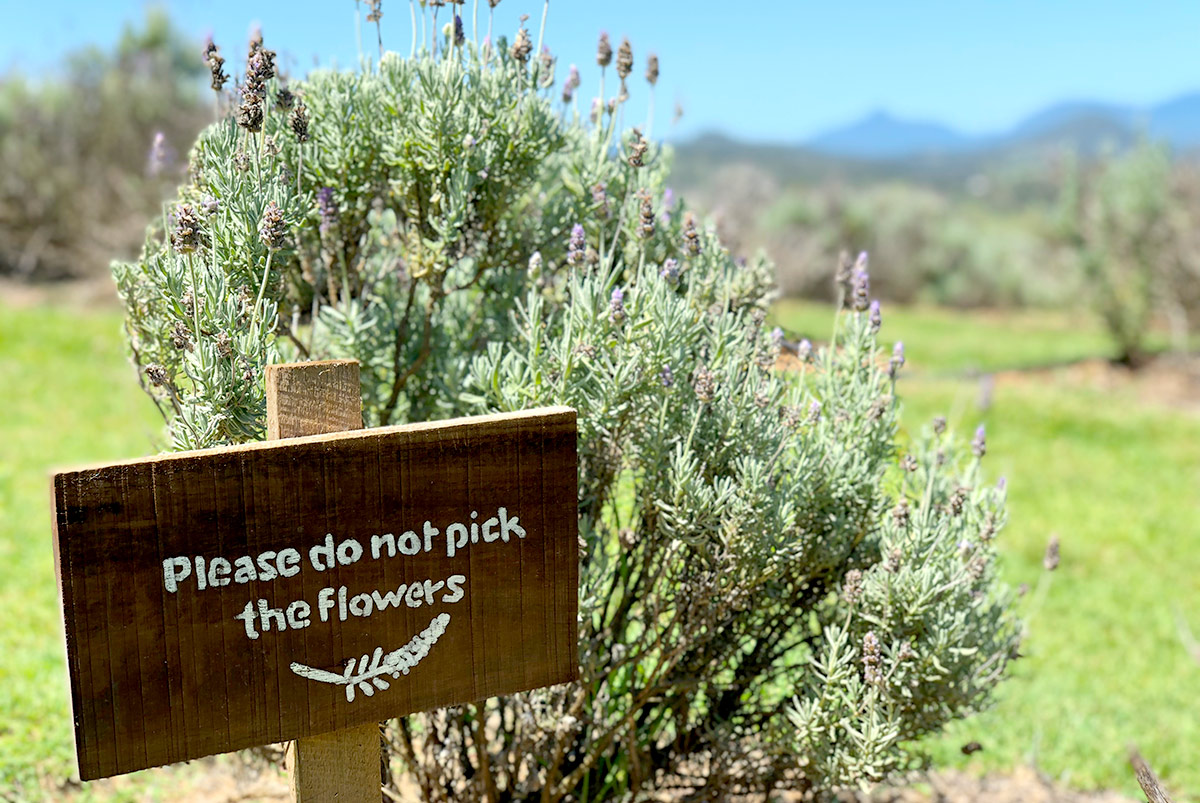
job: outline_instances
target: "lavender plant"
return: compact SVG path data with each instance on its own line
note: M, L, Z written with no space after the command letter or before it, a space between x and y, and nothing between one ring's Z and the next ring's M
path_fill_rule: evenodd
M241 91L223 104L230 115L204 132L192 151L190 178L135 263L116 265L133 355L178 448L254 440L263 433L262 367L273 360L354 357L362 363L365 418L372 425L565 403L580 411L580 681L401 719L385 728L393 773L412 772L425 800L637 799L671 787L721 795L790 786L821 794L841 786L876 781L919 760L917 739L983 706L1016 651L1009 592L994 577L994 538L1005 520L1003 491L982 479L983 433L966 455L937 427L898 461L896 384L905 357L900 347L885 361L875 346L883 312L870 302L866 258L845 278L846 307L826 348L807 347L801 372L776 371L783 333L765 327L772 269L764 259L738 262L665 186L667 155L636 128L621 132L618 120L630 110L635 51L623 40L616 54L619 95L598 98L588 119L574 110L577 70L556 90L552 57L537 57L524 27L509 42L469 39L457 17L438 40L406 59L390 53L357 72L319 72L290 86L290 112L261 43L253 43ZM596 54L603 76L615 55L605 35Z

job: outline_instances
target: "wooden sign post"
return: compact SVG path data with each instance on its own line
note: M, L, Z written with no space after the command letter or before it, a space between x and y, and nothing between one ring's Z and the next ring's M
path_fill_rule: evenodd
M555 408L370 430L327 432L359 427L357 364L333 362L273 367L268 374L269 435L284 440L168 455L61 473L53 476L55 548L63 609L80 778L89 780L251 746L295 739L294 787L300 800L379 800L379 720L568 681L577 677L577 502L574 410Z

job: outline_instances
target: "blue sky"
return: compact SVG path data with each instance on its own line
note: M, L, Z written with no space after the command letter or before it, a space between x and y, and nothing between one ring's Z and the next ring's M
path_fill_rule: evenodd
M883 0L753 3L730 0L551 0L546 40L564 68L574 61L584 69L584 98L596 93L595 42L600 29L608 30L616 42L627 34L634 45L639 77L647 50L657 51L662 61L656 133L667 133L671 106L680 101L686 116L669 134L676 139L714 128L759 141L797 141L881 107L907 118L940 120L969 133L1001 130L1049 103L1069 99L1094 99L1144 105L1200 88L1200 3L1195 0L1144 0L1069 2L1062 0ZM268 46L291 56L297 72L319 62L352 65L357 59L353 0L247 2L231 0L176 0L165 4L180 27L200 38L211 31L228 55L241 52L251 24L262 23ZM17 66L30 73L43 71L66 50L85 43L111 44L124 23L142 18L146 4L135 0L60 0L52 5L6 0L0 13L0 68ZM411 34L407 1L384 0L384 45L407 53ZM542 0L502 0L496 11L496 30L512 35L521 13L530 13L535 40ZM644 81L634 82L633 107L645 102Z

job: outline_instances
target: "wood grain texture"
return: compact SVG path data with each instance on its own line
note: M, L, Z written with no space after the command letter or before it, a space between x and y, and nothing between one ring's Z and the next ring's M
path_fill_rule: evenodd
M273 440L362 428L360 377L358 361L327 361L318 363L268 365L265 373L268 439ZM324 800L343 803L378 803L381 797L380 753L381 741L378 725L372 722L328 733L301 738L290 744L289 763L292 795L296 803L319 803Z
M328 434L161 456L59 473L53 476L55 547L66 633L79 773L86 780L257 745L331 732L414 712L572 680L577 676L577 510L575 412L566 407ZM348 701L347 686L299 675L293 663L342 677L349 662L415 644L445 615L446 626L409 674L378 675L389 687L360 690ZM290 547L301 555L288 576L234 582L215 558L279 556ZM505 540L479 538L447 554L447 528L456 522L466 530L497 517L502 506L526 534ZM251 640L246 622L234 618L251 602L281 613L300 600L312 607L307 626L278 628L287 616L269 613ZM365 553L354 562L315 569L310 550L329 535L336 547L353 539ZM198 589L198 570L168 591L163 561L205 559L205 574L229 585ZM416 554L371 555L372 537L411 532L423 543ZM449 585L431 596L424 587L462 575L461 598L450 603ZM370 598L390 594L397 604L362 615ZM333 601L325 622L317 614L323 590ZM426 521L437 531L426 552L423 530Z

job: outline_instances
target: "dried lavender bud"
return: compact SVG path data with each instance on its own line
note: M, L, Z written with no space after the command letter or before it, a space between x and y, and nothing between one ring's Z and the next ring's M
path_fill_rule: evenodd
M690 256L695 257L700 255L701 251L701 247L700 236L698 231L694 214L688 211L684 217L684 226L683 235L685 252Z
M611 292L609 315L610 319L613 323L618 325L622 323L628 318L624 304L624 291L620 288L616 288Z
M701 402L708 403L712 401L714 397L716 388L716 377L706 366L702 365L697 368L693 382L693 386L697 397Z
M902 555L900 548L894 547L890 552L885 563L885 570L889 573L894 574L898 573L901 567Z
M946 432L947 422L945 416L939 415L933 419L933 428L936 435L940 436Z
M215 339L215 346L219 356L223 357L229 357L232 352L232 337L226 332L221 332Z
M523 64L527 63L533 47L528 30L521 26L516 36L514 43L510 49L510 54L513 59Z
M263 154L269 158L273 158L280 153L280 147L274 135L265 135L262 148Z
M650 194L643 190L640 194L640 207L639 234L644 239L648 239L652 238L655 232L655 217Z
M177 253L191 253L201 246L200 221L193 207L187 204L181 204L174 212L175 228L171 235L171 245Z
M581 223L575 223L572 229L568 244L567 255L567 264L574 266L582 262L585 254L584 251L586 240L586 233Z
M869 307L868 318L870 330L873 334L879 331L882 323L881 314L881 306L879 300L872 300Z
M597 206L603 217L608 218L610 215L610 209L607 192L607 187L605 183L596 183L591 189L593 204Z
M1056 570L1060 561L1060 543L1057 535L1052 535L1047 545L1043 560L1044 569L1049 572Z
M768 394L765 390L759 390L755 393L754 400L755 405L761 409L764 409L770 405L770 398Z
M288 112L294 107L296 100L296 96L286 87L282 87L276 92L275 103L275 108L282 112Z
M854 263L850 258L849 252L844 250L839 253L838 264L835 273L835 281L848 299L851 291L851 281Z
M191 332L187 324L182 321L177 321L174 326L171 335L172 344L176 350L180 350L193 351L193 346L191 336Z
M655 86L659 77L659 60L656 54L650 53L647 59L646 79L651 86Z
M588 245L585 252L584 259L585 263L590 267L596 267L599 263L599 254L593 246Z
M884 677L881 670L881 649L878 639L873 631L869 631L864 635L862 643L862 661L864 668L864 681L871 685L881 686L884 682Z
M905 353L904 346L902 341L897 341L894 346L892 356L889 362L889 377L893 380L897 378L899 370L905 365Z
M309 139L309 117L306 106L303 102L298 102L292 110L289 119L290 126L298 143L306 143Z
M678 261L673 258L669 258L664 261L660 276L669 284L673 286L677 285L680 280L680 271Z
M319 231L322 235L326 235L338 225L340 218L340 212L334 197L334 190L330 187L322 187L317 191L316 198L320 218Z
M381 9L382 0L367 0L369 11L366 17L367 22L380 22L383 13Z
M618 49L617 53L616 70L623 83L630 73L631 73L634 61L632 47L628 38L624 37L621 44Z
M155 362L150 362L152 363L145 368L146 376L150 378L150 383L157 386L161 386L170 382L170 377L167 376L167 368L165 368Z
M868 421L878 421L882 419L892 403L892 397L889 395L883 395L874 401L868 410L867 417Z
M207 217L212 217L219 211L220 205L219 201L211 195L206 195L199 205L200 211Z
M971 443L973 454L978 458L982 458L986 453L986 433L985 426L981 424L976 429L974 438Z
M797 345L797 355L801 362L806 363L812 362L814 353L813 345L810 340L806 338L802 338Z
M591 344L587 343L581 343L576 347L575 351L588 359L592 359L595 357L596 351L595 347Z
M544 46L539 58L540 65L538 82L542 88L548 88L553 85L555 78L555 72L556 60L551 53L548 48Z
M787 429L793 429L798 425L801 419L801 412L799 407L789 405L780 407L780 413L783 425Z
M215 91L220 92L230 77L223 70L224 58L220 56L219 49L210 38L207 42L203 55L205 64L210 70L210 86Z
M598 43L596 59L598 64L601 68L605 68L611 63L612 59L613 53L609 37L607 32L602 31Z
M896 659L899 662L915 659L917 656L915 651L909 642L905 641L901 646L897 652Z
M862 572L857 569L852 569L846 573L842 589L842 596L846 603L850 605L855 605L861 599L862 593Z
M249 155L243 149L239 149L234 154L233 160L235 168L242 172L248 172L251 166L251 161Z
M262 104L257 98L247 97L237 109L237 124L249 132L256 133L261 131L264 118L264 112Z
M153 385L158 386L163 386L169 382L169 377L165 368L157 363L151 363L144 368L145 373Z
M988 563L986 554L981 552L972 557L967 566L967 574L974 580L978 581L985 575Z
M669 365L664 365L660 372L660 380L663 386L668 388L673 386L674 382L674 377L672 369Z
M863 269L857 269L854 273L852 279L851 304L852 308L858 312L862 312L868 309L869 283L869 275L867 271Z
M979 540L983 543L987 543L994 538L996 531L995 519L993 514L989 513L986 517L982 528L979 534Z
M908 526L910 519L910 508L907 498L901 498L891 512L894 522L898 528L903 529Z
M580 74L576 65L572 64L569 71L568 77L564 83L563 90L562 99L564 103L571 103L575 92L581 84Z
M283 247L287 234L287 228L282 211L274 201L269 201L260 222L258 231L261 240L268 249L274 251Z
M630 166L640 168L644 166L644 158L648 148L648 144L639 130L635 128L633 131L635 137L630 145L630 152L627 160Z
M917 459L911 454L906 454L902 459L900 463L901 468L905 471L911 473L916 471L918 467Z
M948 505L949 511L953 516L957 516L962 513L968 494L968 489L959 485L951 495Z

